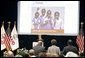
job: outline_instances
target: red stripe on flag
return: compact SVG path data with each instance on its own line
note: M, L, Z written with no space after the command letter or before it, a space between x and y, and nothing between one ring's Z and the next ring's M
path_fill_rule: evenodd
M84 36L81 36L77 35L77 39L76 42L79 48L79 52L84 51Z
M10 37L7 37L5 33L4 36L4 41L6 48L8 51L11 50L10 41Z

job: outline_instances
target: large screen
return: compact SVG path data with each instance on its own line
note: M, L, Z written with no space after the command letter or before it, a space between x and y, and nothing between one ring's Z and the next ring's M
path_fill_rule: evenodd
M25 35L29 34L27 35L32 34L30 35L35 34L33 35L38 34L42 34L46 35L45 34L51 35L55 34L53 35L77 35L79 31L79 1L18 1L18 5L17 3L18 7L18 34L27 34Z

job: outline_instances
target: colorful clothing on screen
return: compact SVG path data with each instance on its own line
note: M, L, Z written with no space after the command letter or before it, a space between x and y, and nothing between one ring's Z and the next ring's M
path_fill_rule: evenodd
M45 16L40 16L40 29L44 29L44 26L42 26L45 22L45 20L43 20L47 17Z
M63 19L59 18L60 19L54 19L54 29L63 29L64 27L63 23Z
M49 20L47 17L45 18L43 23L47 25L44 26L43 29L53 29L53 21L51 16ZM46 23L47 23L48 24L46 24Z
M33 18L32 22L33 22L33 30L34 29L39 29L40 25L40 19L39 18L35 19L37 18ZM34 25L34 24L38 24L36 25Z

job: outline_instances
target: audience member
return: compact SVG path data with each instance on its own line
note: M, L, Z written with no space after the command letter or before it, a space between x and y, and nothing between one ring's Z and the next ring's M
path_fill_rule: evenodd
M16 57L22 57L22 56L18 54L16 55L14 56Z
M79 57L76 53L72 52L68 52L65 57Z
M45 51L45 47L42 46L42 41L38 41L38 45L33 48L35 51L35 56L38 56L38 54Z
M22 51L18 54L21 55L23 57L29 57L29 54L28 54L23 51Z
M69 46L64 47L63 52L63 53L65 56L67 52L71 51L77 54L78 54L78 52L77 48L72 45L72 40L68 40L67 45Z
M49 53L54 54L58 54L59 56L60 52L60 48L57 46L56 45L57 41L55 39L51 40L51 42L52 46L49 47L47 51Z
M38 57L46 57L46 53L45 52L41 52L41 54L40 52Z
M51 58L52 57L59 57L58 54L52 54Z
M12 51L8 51L7 56L8 57L14 57L14 55Z
M30 50L29 51L29 57L37 57L35 55L35 51L32 49Z
M51 53L46 53L46 57L51 57Z

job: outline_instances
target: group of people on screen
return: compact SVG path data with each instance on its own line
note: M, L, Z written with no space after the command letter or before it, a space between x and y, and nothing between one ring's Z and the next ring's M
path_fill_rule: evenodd
M46 9L42 8L44 9L41 9L41 14L37 11L36 10L35 15L33 19L32 18L33 25L33 29L63 29L63 19L60 18L60 13L57 11L55 11L54 16L53 14L54 18L52 16L52 12L49 8L46 12Z

